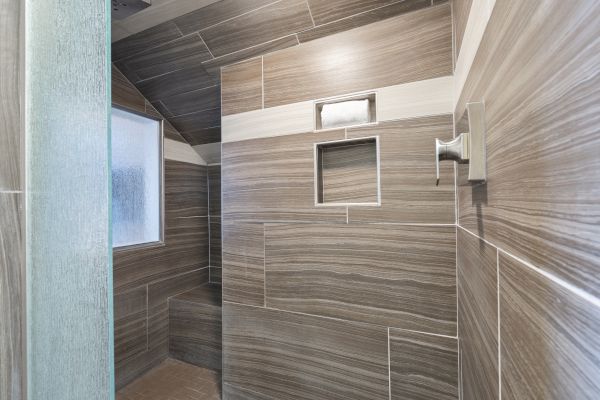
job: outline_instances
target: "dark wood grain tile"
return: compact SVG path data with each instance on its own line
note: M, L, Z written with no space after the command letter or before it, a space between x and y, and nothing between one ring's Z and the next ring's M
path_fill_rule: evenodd
M195 129L190 131L182 132L182 135L190 145L194 146L203 144L221 142L221 127L219 126L217 127L208 128L200 129Z
M216 370L221 370L222 358L221 286L205 285L169 299L169 350L171 357L196 365Z
M221 268L222 264L222 258L221 229L221 219L216 217L216 218L211 217L210 222L210 265L212 269L212 267Z
M172 116L182 115L212 109L218 109L221 105L221 90L220 86L217 85L207 88L196 90L169 97L164 97L159 101L168 109Z
M162 101L155 101L154 103L150 103L147 99L146 101L145 112L146 114L150 114L156 117L161 118L168 117L172 116L172 115L161 102Z
M138 82L137 86L144 96L152 102L165 98L184 93L213 86L217 84L208 74L201 65L179 70L153 78Z
M455 58L458 59L462 45L462 43L472 2L474 0L453 0L452 3L454 38L455 44Z
M600 80L597 70L600 59L598 48L600 4L580 1L566 3L556 0L542 4L535 2L501 2L496 4L481 45L485 51L478 52L457 107L456 120L461 121L465 102L486 99L487 163L488 179L486 185L473 186L466 183L464 169L459 167L459 223L503 249L595 295L600 297L600 225L597 220L600 213L600 160L597 155L600 150L599 120ZM513 79L518 70L518 80Z
M497 280L497 249L459 228L457 232L458 309L458 319L462 372L462 384L463 400L498 399L498 313Z
M264 229L262 224L252 224L230 223L224 222L222 230L223 234L222 241L222 268L223 300L238 303L261 306L265 304L264 293L264 263Z
M224 116L254 110L261 109L263 105L262 77L262 58L256 58L251 60L246 61L230 66L224 67L221 74L222 86L222 115Z
M225 66L237 63L249 59L253 58L279 50L295 46L299 44L296 35L292 35L285 37L257 45L232 53L207 61L202 64L210 75L216 80L220 80L221 68Z
M600 388L600 307L584 299L512 258L500 253L500 287L502 398L507 400L520 399L597 399Z
M168 357L168 352L164 352L164 348L153 348L115 364L115 385L118 390L158 365Z
M208 174L209 196L209 213L211 217L221 217L221 165L211 165L207 167Z
M306 1L302 0L282 0L259 9L242 15L209 28L201 30L200 34L215 57L221 56L276 39L313 27L313 24Z
M146 351L147 347L147 293L146 286L142 286L132 290L120 293L114 296L115 351L115 362L119 363L128 358Z
M344 139L344 130L316 133L307 133L261 139L256 139L232 143L224 143L222 149L222 185L223 217L228 221L288 222L292 221L313 222L346 222L346 207L316 207L314 193L314 142Z
M260 8L273 2L273 0L246 0L242 1L236 0L222 0L201 8L197 10L184 15L175 19L174 22L184 34L198 31L220 23L238 16Z
M227 384L223 384L223 398L230 400L277 400L279 399L269 396L267 396L261 393L257 393L247 389L241 388L231 385Z
M349 221L354 222L440 223L451 224L455 222L455 202L453 168L451 163L442 163L440 167L441 180L439 186L435 187L435 163L430 160L435 160L434 138L451 139L453 134L451 114L381 123L373 127L348 129L348 139L378 135L380 140L381 184L381 207L349 207Z
M427 7L431 6L431 0L400 0L386 6L377 6L378 8L372 9L366 8L365 12L353 13L342 18L320 25L322 19L318 19L317 26L312 29L298 33L298 40L303 43L373 23L405 13ZM331 16L324 15L323 21L331 19L337 12L341 11L342 15L346 15L349 11L340 10L339 5L339 1L330 2L326 0L313 0L312 2L320 9L331 7ZM381 1L375 2L371 1L370 3L391 3L391 1Z
M156 308L166 306L168 298L181 294L197 287L208 283L208 271L206 267L197 270L173 276L163 280L154 282L148 285L148 306L149 312Z
M377 147L375 141L364 143L322 146L320 153L320 172L319 176L321 189L321 194L320 202L325 203L378 203L378 180Z
M139 53L154 47L164 44L181 37L181 33L173 22L169 21L127 37L112 44L112 60L117 61L130 56L136 53Z
M25 274L24 245L22 235L22 203L24 199L21 194L9 193L0 193L0 224L2 231L0 235L0 294L0 315L2 315L2 322L0 326L0 398L10 400L20 400L25 386L25 367L23 353L26 337L23 329L25 313ZM0 21L5 20L1 16Z
M215 267L211 267L210 270L210 283L220 285L222 285L222 268Z
M183 217L208 216L208 197L207 166L198 165L171 160L165 160L164 169L165 214L170 218L175 217Z
M310 224L285 225L267 224L265 230L266 301L268 307L342 319L447 335L456 335L456 278L455 227L419 227L382 225Z
M21 190L21 126L22 120L21 103L24 85L21 70L24 69L21 56L22 50L20 38L23 37L21 11L18 1L2 1L0 19L0 34L2 38L2 44L0 48L0 116L0 149L2 149L2 156L0 156L0 190L12 191ZM4 395L4 390L0 390L0 395ZM8 399L13 394L7 392ZM8 377L7 374L0 374L4 377Z
M331 22L357 14L365 12L398 2L398 0L308 0L312 15L317 25L320 25Z
M166 219L165 238L165 244L161 246L115 250L113 259L114 269L114 285L116 293L155 281L208 266L208 217L187 218L170 218Z
M411 332L392 328L389 333L391 394L390 399L395 400L459 400L458 365L458 342L456 338L422 334L418 332Z
M212 58L210 53L201 38L196 33L186 36L136 54L121 60L116 63L119 68L124 71L131 81L134 82L154 77L185 68L192 68Z
M224 303L223 316L223 327L224 383L259 393L266 398L308 400L320 399L337 400L379 400L388 399L388 357L386 328L242 305Z
M307 100L340 95L364 90L444 76L452 75L452 55L451 14L449 5L441 5L402 15L305 44L264 56L264 82L265 108Z
M143 113L146 113L146 106L145 99L141 93L137 89L121 72L113 63L111 71L112 75L111 81L112 83L111 95L112 93L112 103L125 108Z
M170 121L177 130L184 134L192 134L200 130L217 127L220 127L221 121L220 108L205 110L193 113L170 118Z

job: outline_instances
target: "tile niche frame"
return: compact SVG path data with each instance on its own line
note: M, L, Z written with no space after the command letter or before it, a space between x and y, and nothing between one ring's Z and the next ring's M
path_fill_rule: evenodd
M379 135L361 137L340 139L331 141L317 142L313 143L313 167L314 171L313 176L314 203L315 207L381 207L381 161L380 140ZM377 202L325 202L321 201L323 191L322 186L322 168L319 164L322 159L320 155L320 150L325 147L328 147L357 144L368 144L371 142L375 143L376 171L376 190Z

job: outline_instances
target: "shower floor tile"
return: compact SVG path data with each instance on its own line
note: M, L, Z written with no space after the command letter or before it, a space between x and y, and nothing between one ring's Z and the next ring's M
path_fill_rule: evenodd
M117 392L116 400L221 400L221 374L215 371L199 367L172 359L167 359L158 366Z

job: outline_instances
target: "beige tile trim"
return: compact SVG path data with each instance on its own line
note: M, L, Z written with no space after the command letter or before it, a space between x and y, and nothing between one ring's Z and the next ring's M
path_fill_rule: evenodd
M206 161L188 144L170 139L164 139L164 157L165 159L189 163L199 165L207 165Z
M456 62L455 73L454 104L456 105L459 99L468 76L476 54L478 50L495 5L496 0L473 0L467 22L458 58Z
M454 80L452 76L438 78L379 88L368 91L377 93L377 112L378 122L449 113L454 112L453 94ZM226 116L222 118L222 139L224 143L260 138L280 136L314 131L314 104L316 100L301 102Z

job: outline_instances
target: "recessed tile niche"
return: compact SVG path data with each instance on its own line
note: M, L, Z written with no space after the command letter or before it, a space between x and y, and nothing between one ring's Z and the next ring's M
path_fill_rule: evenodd
M380 191L378 137L373 137L320 143L315 143L315 189L317 205L342 205L346 204L371 206L380 204Z

